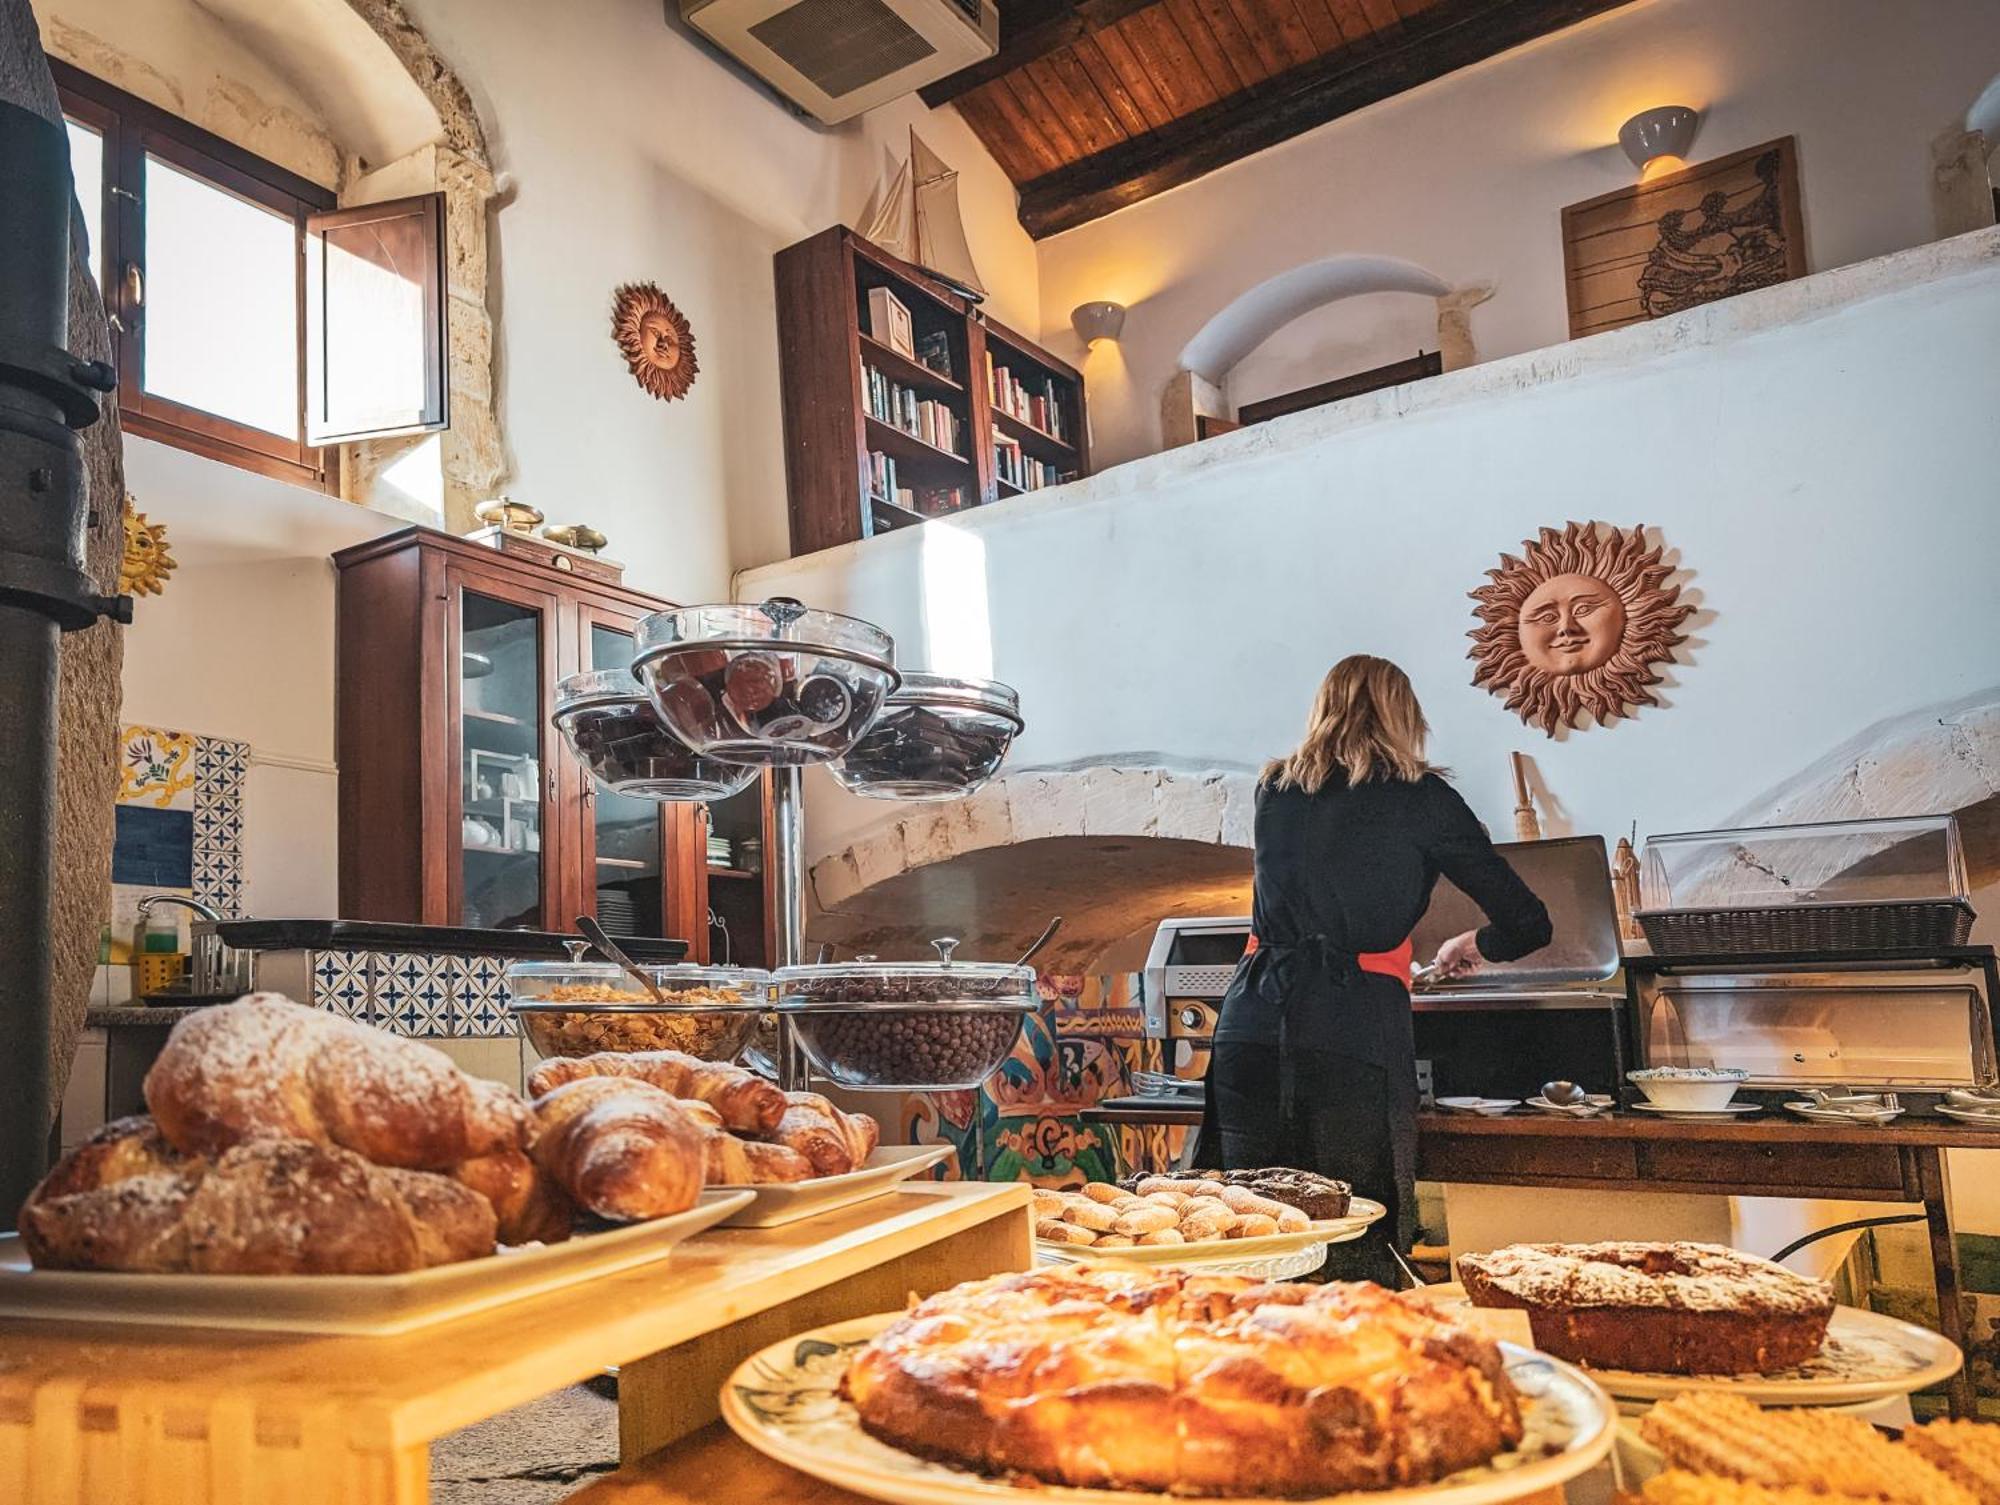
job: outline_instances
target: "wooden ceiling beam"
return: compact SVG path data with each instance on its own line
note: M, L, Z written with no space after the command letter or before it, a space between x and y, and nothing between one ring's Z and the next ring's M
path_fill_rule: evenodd
M1012 32L1007 25L1011 15L1020 13L1013 7L1003 8L1001 44L998 53L919 90L923 101L933 109L988 82L1106 28L1159 0L1083 0L1063 8L1060 13Z
M1020 220L1037 240L1070 229L1189 181L1339 117L1602 12L1618 8L1632 0L1436 0L1361 53L1346 48L1195 111L1157 129L1044 174L1020 187Z

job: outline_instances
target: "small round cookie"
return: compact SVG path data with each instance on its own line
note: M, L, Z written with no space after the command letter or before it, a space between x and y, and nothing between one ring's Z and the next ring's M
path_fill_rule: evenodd
M1178 1245L1187 1242L1177 1228L1169 1227L1148 1232L1138 1236L1137 1241L1139 1245Z
M1280 1231L1278 1220L1274 1217L1259 1213L1249 1213L1241 1216L1239 1221L1227 1236L1233 1238L1246 1238L1272 1235Z

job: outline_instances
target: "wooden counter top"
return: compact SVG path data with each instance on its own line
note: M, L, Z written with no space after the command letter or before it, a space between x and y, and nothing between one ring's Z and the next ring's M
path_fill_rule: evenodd
M913 1288L927 1291L1004 1269L1027 1268L1033 1257L1026 1185L930 1182L775 1230L712 1230L679 1246L670 1259L406 1334L369 1338L0 1319L0 1499L38 1505L98 1505L158 1497L144 1475L176 1477L173 1500L421 1502L427 1487L426 1445L434 1438L621 1365L621 1430L632 1458L713 1417L716 1386L706 1375L761 1345L767 1323L809 1325L900 1305ZM647 1363L674 1353L680 1378ZM705 1416L680 1393L704 1387Z
M1838 1144L2000 1149L2000 1130L1987 1129L1939 1116L1907 1114L1884 1125L1831 1125L1804 1120L1777 1108L1760 1115L1713 1121L1682 1120L1628 1111L1615 1111L1590 1119L1560 1119L1542 1112L1522 1111L1495 1118L1431 1110L1418 1113L1419 1135L1534 1137L1560 1137L1586 1139L1665 1140L1789 1144Z

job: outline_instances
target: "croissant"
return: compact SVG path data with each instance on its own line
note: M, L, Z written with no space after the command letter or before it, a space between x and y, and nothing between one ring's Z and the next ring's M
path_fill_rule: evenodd
M494 1209L498 1225L498 1238L502 1244L555 1243L571 1237L576 1209L564 1190L522 1150L508 1150L462 1162L450 1172L453 1179L483 1195Z
M707 1126L670 1095L644 1082L616 1077L590 1077L561 1085L535 1101L536 1134L531 1153L535 1163L558 1183L579 1206L598 1216L619 1221L637 1221L676 1213L694 1205L705 1180Z
M742 1132L764 1134L776 1129L787 1107L786 1095L776 1086L744 1068L725 1063L705 1061L675 1050L624 1053L602 1052L579 1058L556 1058L542 1062L529 1077L529 1097L538 1099L564 1083L589 1077L627 1077L647 1082L675 1098L708 1103L717 1110L725 1127Z
M62 1158L32 1194L47 1199L93 1190L148 1173L173 1173L204 1167L200 1160L182 1153L165 1140L152 1117L136 1114L106 1123Z
M324 1011L301 1006L274 994L258 994L237 1002L201 1010L177 1023L144 1082L145 1099L166 1140L184 1153L213 1156L253 1137L297 1138L345 1148L383 1166L440 1171L474 1157L526 1146L529 1122L526 1106L503 1086L467 1076L439 1051Z
M865 1115L846 1113L821 1095L807 1092L784 1093L788 1106L770 1137L775 1142L798 1151L811 1163L813 1174L822 1176L845 1174L861 1167L876 1147L881 1129L874 1119Z
M134 1272L267 1275L398 1273L492 1253L496 1224L491 1206L479 1194L441 1175L377 1167L352 1152L303 1140L265 1138L237 1145L208 1166L143 1172L90 1189L50 1197L39 1187L21 1210L18 1230L37 1268Z
M814 1169L804 1155L786 1146L743 1139L718 1129L710 1132L706 1140L705 1177L707 1184L737 1186L798 1182L814 1176Z

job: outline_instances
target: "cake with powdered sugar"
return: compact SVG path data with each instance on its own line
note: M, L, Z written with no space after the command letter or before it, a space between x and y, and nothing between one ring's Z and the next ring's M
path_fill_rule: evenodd
M1537 1347L1560 1358L1599 1368L1678 1374L1768 1373L1802 1363L1820 1351L1834 1304L1830 1287L1762 1258L1722 1246L1697 1243L1604 1242L1589 1244L1523 1244L1457 1258L1458 1275L1475 1306L1526 1310Z

